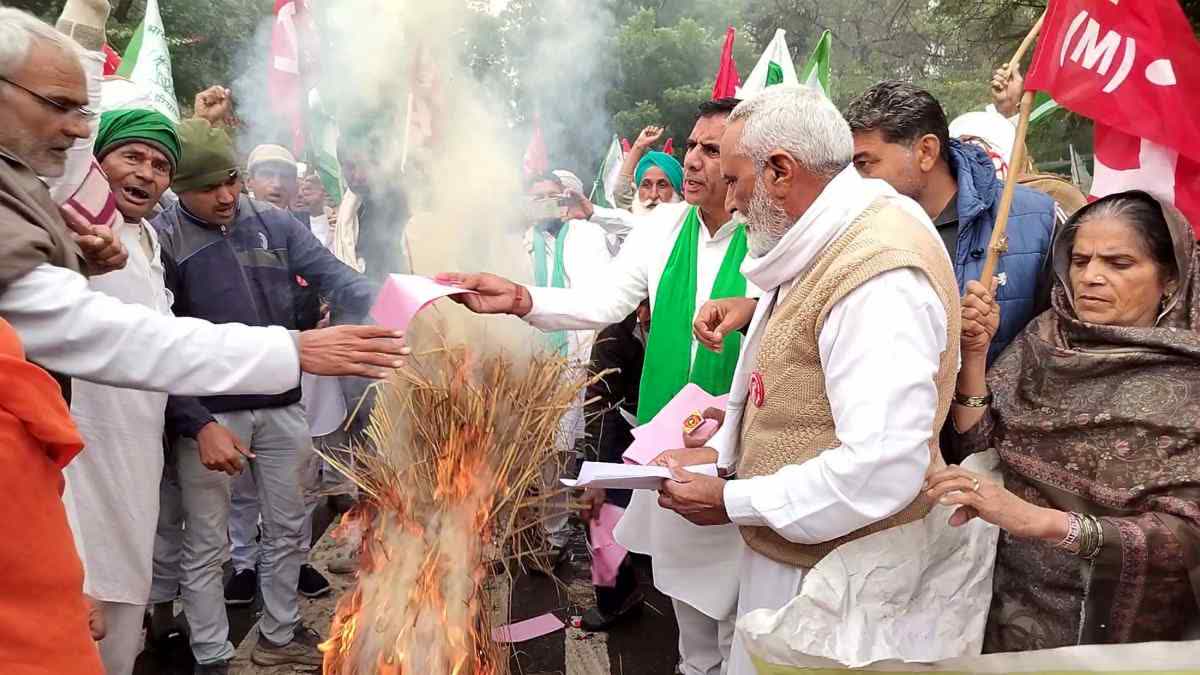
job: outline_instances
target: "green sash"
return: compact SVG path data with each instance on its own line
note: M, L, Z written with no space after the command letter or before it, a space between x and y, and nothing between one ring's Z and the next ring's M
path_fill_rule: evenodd
M690 356L694 339L692 326L696 312L698 249L701 225L698 207L691 207L681 229L658 286L651 322L639 395L638 424L646 424L690 381L714 396L728 393L739 356L742 334L735 332L725 337L721 354L714 353L701 346L697 349L694 364ZM739 225L731 240L709 295L710 299L745 296L747 284L739 269L747 252L745 228Z
M565 222L555 237L555 246L554 265L552 273L548 272L547 265L548 250L545 237L546 229L540 226L534 228L533 239L535 285L542 287L546 287L549 275L549 285L554 288L565 288L564 254L564 246L570 223ZM567 336L565 331L555 331L547 334L547 339L552 350L563 356L567 355Z

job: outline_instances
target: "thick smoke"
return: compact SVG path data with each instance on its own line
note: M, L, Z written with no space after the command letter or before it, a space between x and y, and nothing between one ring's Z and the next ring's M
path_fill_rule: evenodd
M614 21L605 4L570 0L514 0L509 13L489 14L486 4L461 0L311 0L310 9L318 27L320 72L310 83L318 89L322 106L336 118L342 133L368 135L378 170L373 182L391 191L401 187L408 205L398 205L394 249L414 273L430 275L442 271L491 271L519 281L530 281L531 265L524 238L527 223L522 212L522 157L532 130L533 113L539 114L553 168L574 169L586 183L594 177L595 167L587 166L606 145L612 129L603 102L611 81ZM267 20L247 48L244 75L236 82L237 110L247 126L240 141L245 150L260 142L287 142L288 129L276 115L265 85L272 22ZM453 342L498 343L511 348L541 343L519 322L491 319L481 323L441 302L434 313ZM405 209L413 215L406 228L402 222Z

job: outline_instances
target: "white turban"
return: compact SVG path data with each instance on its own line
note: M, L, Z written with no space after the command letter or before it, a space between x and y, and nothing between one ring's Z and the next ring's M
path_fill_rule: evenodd
M584 193L584 187L580 178L570 171L564 170L556 170L552 172L562 182L564 189L574 191L580 193Z
M984 140L1002 159L1006 167L1010 162L1016 139L1016 129L1008 119L998 113L985 111L975 111L960 115L949 124L949 133L952 138L974 137Z

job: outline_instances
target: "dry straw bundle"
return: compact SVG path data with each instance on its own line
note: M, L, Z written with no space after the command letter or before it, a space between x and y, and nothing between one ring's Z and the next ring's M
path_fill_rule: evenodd
M550 496L542 482L543 466L557 459L556 442L560 420L586 384L584 374L557 356L536 354L520 365L503 355L480 356L463 347L442 346L413 356L409 365L379 387L365 447L355 448L353 467L339 462L335 454L327 458L360 487L363 498L358 514L365 524L358 584L340 600L324 653L326 674L406 673L471 675L507 673L508 650L492 642L488 604L483 588L490 568L487 552L509 550L536 521L522 515Z

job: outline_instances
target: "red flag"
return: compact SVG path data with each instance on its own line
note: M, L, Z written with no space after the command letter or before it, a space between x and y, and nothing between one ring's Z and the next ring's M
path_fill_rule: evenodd
M673 137L670 137L667 141L663 148L662 152L666 154L673 154Z
M1192 70L1187 64L1200 63L1200 46L1177 0L1051 0L1025 86L1049 93L1058 103L1095 121L1095 164L1092 198L1130 189L1144 189L1173 201L1200 232L1200 115L1200 69Z
M103 69L103 76L115 75L120 66L122 60L119 54L106 42L102 46L102 51L105 57L105 61Z
M300 36L300 24L301 4L295 0L275 0L275 21L272 34L268 80L268 90L276 115L287 122L292 132L292 150L296 156L302 156L304 151L304 123L305 95L301 77Z
M741 82L733 56L733 49L735 38L735 30L731 25L727 30L719 68L713 90L712 95L713 100L735 96L737 90Z
M526 177L547 173L549 169L549 161L547 149L540 124L540 117L535 113L533 123L533 131L531 139L524 156L524 172Z

